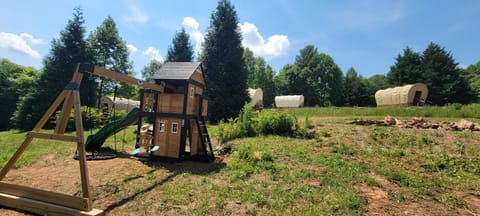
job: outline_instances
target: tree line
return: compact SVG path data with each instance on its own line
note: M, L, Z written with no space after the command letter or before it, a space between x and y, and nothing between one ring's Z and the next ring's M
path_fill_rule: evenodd
M238 31L238 16L234 6L227 0L220 0L216 8L212 13L202 49L196 60L202 61L207 85L207 95L209 99L209 117L214 122L237 116L243 106L249 100L246 88L262 88L264 92L264 103L266 107L273 107L275 95L285 95L300 94L305 95L305 106L375 106L374 94L378 89L420 82L428 85L429 91L428 103L434 105L443 105L449 103L468 103L477 102L480 94L480 61L464 69L460 67L451 54L438 44L430 43L423 52L418 53L407 47L395 59L394 63L386 75L374 75L367 78L360 75L352 66L344 73L329 54L319 52L314 45L306 45L295 58L294 63L285 65L278 73L261 57L256 56L247 48L242 47L241 35ZM0 60L0 87L7 90L0 92L0 98L9 103L3 103L0 107L0 129L17 128L23 130L30 130L70 79L78 62L89 62L131 75L133 74L133 62L129 60L126 42L119 36L115 22L111 17L107 17L102 24L86 37L85 22L81 8L76 8L72 18L61 32L59 38L52 40L50 52L44 59L42 71L16 65L6 60ZM120 97L134 98L138 96L138 88L130 85L118 84L107 79L87 76L82 82L81 89L82 105L95 106L102 95L116 93ZM181 29L174 36L165 61L194 61L193 47L185 30ZM153 60L140 71L145 80L151 81L154 73L161 68L163 62Z

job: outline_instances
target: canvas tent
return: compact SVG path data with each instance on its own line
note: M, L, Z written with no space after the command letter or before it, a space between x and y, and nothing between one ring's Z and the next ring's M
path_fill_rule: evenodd
M255 109L258 110L262 109L263 107L263 92L261 88L254 89L250 88L248 88L248 92L251 100L250 101L251 106Z
M277 108L294 108L303 107L304 105L304 96L302 95L286 95L282 96L276 96L275 99L275 104Z
M115 102L115 109L116 111L121 110L128 112L132 110L135 107L139 107L140 103L139 101L131 100L132 99L119 98L115 98L115 101L113 97L109 96L103 96L100 101L102 111L109 111L109 112L113 110L113 106L114 102Z
M380 90L375 93L375 97L377 106L389 106L400 105L407 106L416 105L420 105L424 104L428 95L428 89L426 85L422 83L418 83L414 84L411 84L398 87L384 89Z

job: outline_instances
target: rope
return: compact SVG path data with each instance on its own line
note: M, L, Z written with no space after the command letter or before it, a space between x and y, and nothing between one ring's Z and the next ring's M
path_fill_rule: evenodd
M117 92L118 86L118 84L116 84L114 88L113 107L112 105L113 111L114 130L115 132L117 128L116 117L115 105ZM116 133L114 133L114 150L116 154L117 152L117 140Z

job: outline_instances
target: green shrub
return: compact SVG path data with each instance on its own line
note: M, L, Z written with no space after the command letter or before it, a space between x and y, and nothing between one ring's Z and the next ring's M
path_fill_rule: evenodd
M295 128L296 122L296 118L290 114L284 113L280 113L272 111L266 111L259 113L256 119L256 131L261 134L268 135L270 134L275 135L290 136L294 135Z

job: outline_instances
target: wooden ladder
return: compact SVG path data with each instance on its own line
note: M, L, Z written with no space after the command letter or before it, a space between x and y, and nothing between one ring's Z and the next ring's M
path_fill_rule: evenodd
M199 119L196 119L196 122L200 137L200 139L202 143L205 155L209 157L211 158L209 159L215 159L214 154L212 146L210 137L209 137L207 128L204 117ZM210 152L210 154L208 154L207 149L207 144Z

